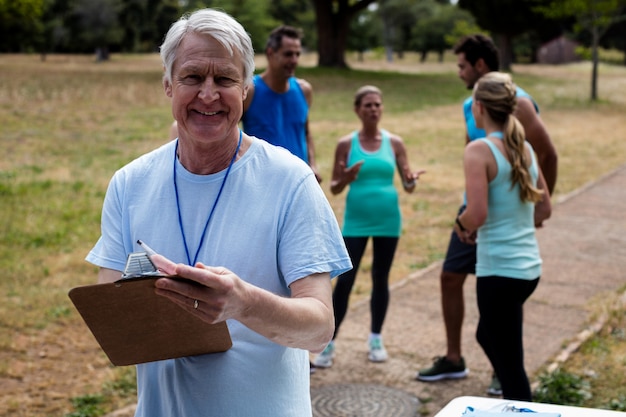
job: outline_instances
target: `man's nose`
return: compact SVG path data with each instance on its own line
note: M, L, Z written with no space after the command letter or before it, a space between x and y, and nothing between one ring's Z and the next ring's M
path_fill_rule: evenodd
M216 99L219 95L217 87L213 79L208 77L207 77L203 83L201 84L200 89L198 95L199 98L206 101L211 101Z

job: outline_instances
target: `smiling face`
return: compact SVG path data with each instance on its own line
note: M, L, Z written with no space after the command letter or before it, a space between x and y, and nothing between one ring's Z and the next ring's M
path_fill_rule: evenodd
M248 90L243 74L243 65L241 57L235 52L234 57L216 39L191 33L184 38L179 47L172 70L172 81L164 84L166 93L172 100L172 113L178 124L179 136L182 140L203 145L238 136L238 124L243 112L243 101Z
M298 65L298 61L302 51L300 39L283 36L282 39L280 48L275 50L268 48L267 53L268 65L273 73L282 75L286 79L295 75L295 72Z

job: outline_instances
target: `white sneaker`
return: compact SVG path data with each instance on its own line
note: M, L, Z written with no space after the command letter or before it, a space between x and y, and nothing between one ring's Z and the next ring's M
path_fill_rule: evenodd
M318 355L313 361L313 365L320 368L330 368L333 364L333 359L335 356L335 352L334 341L331 341L326 347L323 352Z
M372 338L369 342L369 350L368 359L373 362L385 362L388 358L388 354L385 348L383 343L382 338Z

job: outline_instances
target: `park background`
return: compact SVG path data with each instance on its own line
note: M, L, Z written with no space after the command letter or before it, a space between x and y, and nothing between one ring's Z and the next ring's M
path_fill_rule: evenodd
M165 142L172 115L161 85L161 63L157 54L106 47L110 52L104 60L101 47L83 40L81 51L60 51L23 43L19 51L4 48L0 58L0 120L2 124L4 157L0 161L0 265L5 275L0 282L0 386L0 416L96 416L135 401L133 367L112 368L71 305L66 293L71 287L95 282L97 271L83 259L99 235L100 210L106 187L113 172L135 157ZM455 58L444 36L445 48L425 54L414 48L402 49L381 43L371 48L346 47L343 65L322 65L314 44L302 58L298 75L312 82L315 92L310 124L317 145L318 163L325 182L321 183L340 222L345 195L332 196L328 190L334 149L337 138L360 126L351 106L354 91L363 84L376 84L384 91L385 113L381 125L405 138L412 167L427 169L414 195L401 195L404 229L391 277L395 282L442 259L463 186L461 158L465 132L460 105L468 93L456 75ZM619 44L600 49L596 63L588 52L590 35L571 26L571 32L562 31L584 47L576 61L557 65L534 64L533 54L518 52L510 66L514 79L534 96L541 108L541 114L559 153L559 175L555 198L563 196L624 164L626 160L626 70ZM357 300L369 294L369 253L364 260L352 297ZM532 35L525 33L513 38L512 51L528 51ZM457 6L427 1L404 2L405 6L434 4L460 12ZM44 4L88 5L108 3L53 0ZM118 1L124 5L165 4L157 1ZM0 2L0 20L5 18L2 7L35 1ZM362 12L373 18L379 11L366 8ZM264 56L258 55L257 69L265 67ZM473 18L459 28L475 28ZM20 30L0 42L20 38ZM595 71L596 97L590 95ZM626 399L616 396L619 405L626 405ZM280 1L281 5L308 3ZM265 29L278 22L271 18ZM455 25L448 34L461 30ZM605 33L610 34L613 26L607 26ZM265 39L265 32L253 38ZM159 43L154 37L151 48ZM302 15L310 16L310 7Z

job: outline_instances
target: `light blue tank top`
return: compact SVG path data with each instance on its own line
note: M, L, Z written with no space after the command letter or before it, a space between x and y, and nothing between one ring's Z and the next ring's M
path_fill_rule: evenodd
M486 136L486 132L482 129L477 128L471 109L472 105L473 97L471 96L464 101L463 106L463 110L464 116L466 123L466 128L468 136L470 141L480 138L484 138ZM539 109L537 104L527 92L521 88L517 86L516 93L517 98L527 98L531 100L536 110L537 114L539 114Z
M289 78L289 90L284 93L277 93L270 89L260 76L256 75L254 79L254 94L249 107L242 117L243 129L247 134L263 139L270 143L287 149L293 154L308 163L308 150L306 140L306 124L308 117L309 107L303 92L295 77Z
M398 194L393 182L396 168L395 154L387 131L381 129L382 141L380 148L374 152L364 151L360 145L358 131L354 132L352 139L350 153L348 157L347 166L351 166L360 161L364 161L356 180L351 183L346 199L346 207L344 215L343 236L350 237L367 237L371 236L388 237L399 237L401 230L401 215L399 207Z
M488 213L486 221L478 230L476 277L493 275L530 280L537 278L541 275L541 261L538 245L535 234L534 217L534 203L528 202L522 202L519 196L519 185L511 186L511 165L508 160L488 138L477 139L487 143L496 161L498 171L496 177L489 183L488 200ZM526 145L531 148L532 162L530 169L531 177L536 185L538 174L538 169L532 148L527 141Z

